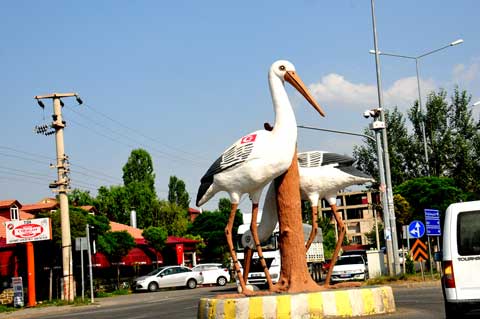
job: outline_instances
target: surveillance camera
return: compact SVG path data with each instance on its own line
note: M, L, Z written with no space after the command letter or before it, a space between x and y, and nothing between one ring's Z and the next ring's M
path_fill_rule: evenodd
M368 110L364 112L363 115L365 118L369 118L371 116L371 112L372 111Z

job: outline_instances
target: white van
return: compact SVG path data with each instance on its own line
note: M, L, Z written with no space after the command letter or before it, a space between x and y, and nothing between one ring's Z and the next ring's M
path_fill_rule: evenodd
M475 308L480 309L480 201L453 203L448 207L445 215L443 241L443 252L440 254L436 254L435 259L442 262L443 269L442 284L442 288L445 301L445 310L447 318L458 318L470 310Z

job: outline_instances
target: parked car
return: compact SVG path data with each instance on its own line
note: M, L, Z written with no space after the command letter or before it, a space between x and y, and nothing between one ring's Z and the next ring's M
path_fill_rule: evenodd
M208 263L206 264L199 264L192 268L192 271L196 272L200 272L203 276L203 284L216 284L220 286L226 285L226 283L230 282L230 274L228 268L224 267L219 263Z
M187 287L191 289L195 288L199 284L203 284L203 278L202 274L198 272L194 272L189 268L181 266L166 266L158 268L144 276L134 279L133 284L134 290L140 291L142 290L155 291L160 288L173 287Z
M341 256L359 255L361 255L365 261L365 262L368 266L367 254L366 250L362 250L358 249L360 250L352 250L344 251Z
M361 255L349 255L345 256L340 256L339 258L333 267L332 275L331 279L332 283L337 282L353 280L364 280L368 279L368 268L364 259Z

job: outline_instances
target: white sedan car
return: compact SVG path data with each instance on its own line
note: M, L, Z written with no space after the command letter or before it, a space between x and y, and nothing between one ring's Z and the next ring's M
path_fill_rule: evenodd
M350 255L346 256L340 256L333 268L331 279L332 283L337 282L353 280L364 280L368 279L368 269L365 261L361 255Z
M201 273L195 272L186 267L180 266L167 266L158 268L144 276L134 279L133 286L134 289L140 291L142 290L155 291L160 288L173 287L187 287L191 289L195 288L199 284L203 284L203 277Z
M206 264L199 264L192 268L192 271L201 273L204 279L202 284L216 284L220 286L226 285L226 283L230 282L230 274L228 268L224 267L219 263L210 263Z

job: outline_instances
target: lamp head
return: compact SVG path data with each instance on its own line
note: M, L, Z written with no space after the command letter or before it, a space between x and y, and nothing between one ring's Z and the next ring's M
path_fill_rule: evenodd
M450 42L450 46L454 46L462 43L465 41L462 39L457 39L457 40L452 42L451 44Z

